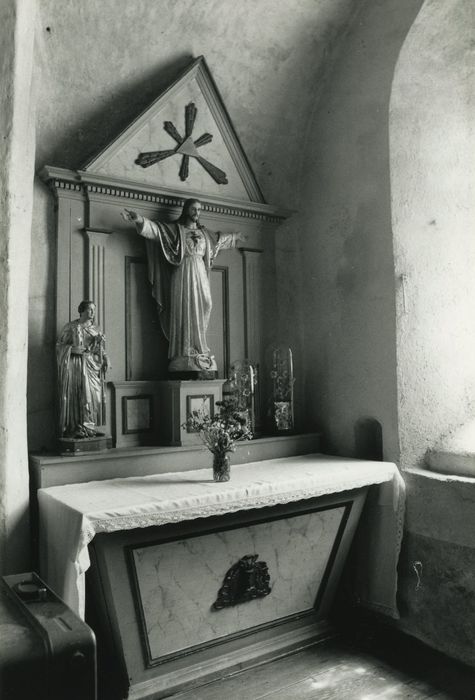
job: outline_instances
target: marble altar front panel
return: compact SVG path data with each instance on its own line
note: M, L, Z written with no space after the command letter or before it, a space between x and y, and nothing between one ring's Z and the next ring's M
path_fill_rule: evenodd
M148 658L148 662L153 664L169 656L184 653L192 648L218 643L220 639L292 618L312 611L345 510L342 506L328 510L305 513L272 521L180 539L173 541L130 548L130 553ZM244 556L258 554L258 560L266 563L269 571L271 592L266 596L218 610L212 608L227 571Z

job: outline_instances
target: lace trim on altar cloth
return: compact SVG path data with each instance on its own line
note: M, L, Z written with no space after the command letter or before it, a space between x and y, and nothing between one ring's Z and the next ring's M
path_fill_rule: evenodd
M398 539L402 539L404 512L404 499L400 499L398 495L400 491L404 489L404 483L401 476L397 473L393 478L392 482L383 477L379 483L372 480L371 484L364 478L359 482L353 478L350 489L342 484L341 489L335 489L335 484L329 484L324 487L320 486L317 493L314 485L304 489L241 498L234 501L215 502L189 506L185 505L148 513L132 513L106 518L99 517L91 519L85 515L81 535L80 549L87 546L92 540L96 534L163 525L227 514L249 509L268 507L311 499L355 489L370 485L377 485L390 490L389 498L393 501L394 511L396 518L396 530Z

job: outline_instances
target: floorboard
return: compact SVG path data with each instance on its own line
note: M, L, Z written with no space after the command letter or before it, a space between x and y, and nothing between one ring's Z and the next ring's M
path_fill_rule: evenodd
M271 700L358 700L465 700L475 700L475 669L462 665L428 648L416 641L399 634L363 630L358 634L346 634L269 663L258 666L197 688L174 695L172 700Z

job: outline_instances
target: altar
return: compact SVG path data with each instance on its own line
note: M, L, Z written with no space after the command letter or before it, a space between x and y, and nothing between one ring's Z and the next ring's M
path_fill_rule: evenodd
M365 564L357 595L374 608L396 616L396 569L402 534L403 482L394 464L308 454L234 466L230 483L213 483L209 468L43 488L39 490L41 575L82 616L86 610L85 573L91 567L91 590L100 611L100 635L109 640L118 685L126 698L162 697L234 669L282 654L328 634L327 620L341 572L370 486L379 489L368 502L365 516L370 521L365 538ZM234 600L236 573L249 583Z

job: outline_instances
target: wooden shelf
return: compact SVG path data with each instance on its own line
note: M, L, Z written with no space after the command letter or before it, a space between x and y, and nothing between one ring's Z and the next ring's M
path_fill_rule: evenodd
M51 454L30 454L30 474L33 490L59 485L133 476L144 476L159 473L183 471L211 467L211 454L203 445L180 447L151 447L113 448L104 452L67 456L62 456ZM320 433L308 433L306 434L265 437L237 443L236 452L231 455L232 465L313 453L320 451Z

